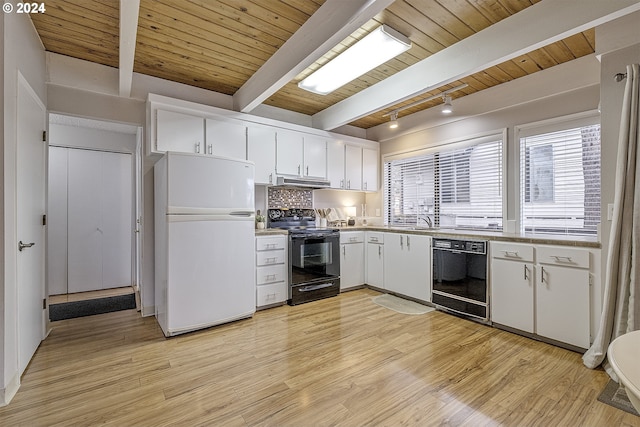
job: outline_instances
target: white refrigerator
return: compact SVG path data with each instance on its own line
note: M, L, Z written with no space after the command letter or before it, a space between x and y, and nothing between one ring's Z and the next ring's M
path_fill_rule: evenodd
M154 166L155 239L155 311L157 319L166 337L253 316L255 311L256 297L254 247L254 166L252 162L212 156L168 152Z

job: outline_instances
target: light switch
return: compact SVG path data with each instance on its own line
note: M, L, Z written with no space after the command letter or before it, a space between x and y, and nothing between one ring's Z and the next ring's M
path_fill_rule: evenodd
M376 208L375 213L376 217L379 217L380 215L380 209L378 208Z
M614 207L614 205L610 203L610 204L607 205L607 220L611 221L613 217Z

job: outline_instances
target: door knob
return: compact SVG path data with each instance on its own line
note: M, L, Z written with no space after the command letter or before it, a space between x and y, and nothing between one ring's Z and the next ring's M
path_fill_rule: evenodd
M28 243L24 243L21 241L19 241L19 246L18 244L19 251L23 251L23 249L28 248L29 248L35 245L35 242Z

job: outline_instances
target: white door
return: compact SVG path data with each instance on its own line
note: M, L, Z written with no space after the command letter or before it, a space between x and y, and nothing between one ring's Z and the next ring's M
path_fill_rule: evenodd
M534 333L534 296L533 265L526 263L500 259L493 259L491 263L491 321L531 333Z
M44 284L45 260L45 228L42 223L45 212L45 165L46 145L43 141L43 132L46 128L46 109L25 80L20 75L18 85L17 110L17 239L23 244L32 245L17 251L17 293L18 353L19 373L22 374L44 336L44 320L43 300L45 295Z
M247 156L246 139L246 127L240 124L232 123L211 119L206 119L205 129L206 133L206 145L207 149L206 153L224 157L246 160Z
M130 154L101 152L69 148L68 168L68 292L72 293L128 286L132 285L132 239L134 227L132 221L133 186L132 159Z
M48 294L53 295L67 294L67 231L67 186L68 152L67 148L50 146L49 151L48 178L47 221L47 272Z
M378 191L378 152L372 149L364 148L362 150L362 189L366 191Z
M100 153L86 150L70 149L68 159L68 292L72 293L102 289L102 238L104 231L101 221L101 195L102 165Z

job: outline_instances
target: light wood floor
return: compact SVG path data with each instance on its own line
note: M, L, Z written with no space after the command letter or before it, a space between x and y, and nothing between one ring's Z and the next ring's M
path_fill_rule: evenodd
M100 290L58 295L53 295L49 297L49 304L56 304L68 302L82 301L115 296L126 295L134 293L134 289L131 285L127 287L116 288L110 289Z
M154 318L142 318L133 310L55 322L50 336L44 341L24 375L21 388L9 406L0 409L0 426L41 425L79 426L104 424L117 426L210 425L232 426L261 425L290 426L334 425L351 426L439 425L578 426L640 426L639 418L595 400L609 379L603 371L585 369L579 354L438 312L415 316L399 314L370 302L374 290L358 290L333 298L294 307L285 306L258 312L253 318L165 340Z

